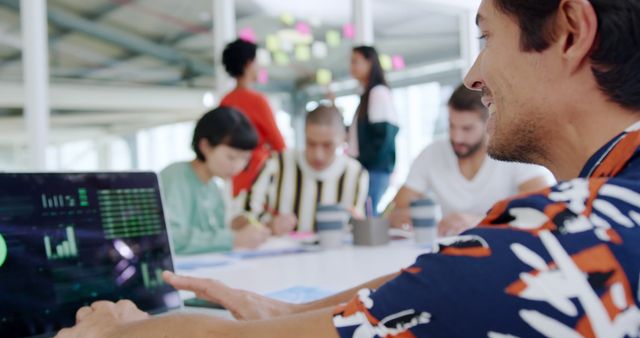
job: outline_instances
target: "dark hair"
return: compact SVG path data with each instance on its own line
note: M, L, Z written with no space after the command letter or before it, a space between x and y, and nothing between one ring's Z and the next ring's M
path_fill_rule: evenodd
M247 65L256 58L256 54L257 48L256 44L240 39L236 39L236 40L228 44L223 51L222 62L228 74L235 78L243 75Z
M357 110L357 117L360 119L368 118L368 102L371 89L378 85L388 86L379 58L378 54L375 48L370 46L359 46L353 48L352 52L362 55L365 59L371 63L371 68L368 81L360 100Z
M595 43L590 56L594 66L592 70L600 88L611 100L628 109L640 111L640 1L634 0L589 0L598 17L598 29ZM552 20L558 12L560 0L494 0L497 8L504 13L513 17L517 20L521 30L521 48L525 51L534 51L541 52L548 48L555 39L554 29L552 25Z
M198 121L195 128L192 143L192 148L196 154L198 160L205 161L205 158L199 148L200 141L205 138L211 146L226 145L230 147L242 150L252 150L256 148L258 144L258 136L254 127L248 119L240 112L234 108L226 107L219 107L204 114Z
M338 109L334 106L320 105L317 108L309 112L306 116L305 125L313 124L311 125L335 126L344 131L344 124L342 115Z
M489 117L489 113L487 108L483 104L481 100L482 96L482 92L471 90L464 86L465 85L460 85L453 93L448 101L448 105L450 108L459 112L470 112L468 111L478 112L481 116L481 117L485 122Z

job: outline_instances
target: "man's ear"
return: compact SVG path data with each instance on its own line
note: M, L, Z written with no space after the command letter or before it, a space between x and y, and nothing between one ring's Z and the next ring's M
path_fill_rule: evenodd
M596 42L596 38L598 29L598 20L597 15L591 3L587 0L561 0L556 19L556 25L557 43L561 45L563 58L570 67L570 72L574 73L581 69L588 60Z

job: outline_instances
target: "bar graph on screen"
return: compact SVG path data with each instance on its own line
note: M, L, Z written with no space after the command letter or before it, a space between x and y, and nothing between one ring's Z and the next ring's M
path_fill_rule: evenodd
M58 260L63 259L74 258L78 256L78 248L76 239L75 230L74 226L71 225L64 228L65 234L64 239L60 241L56 244L51 236L48 235L44 236L44 242L45 252L48 260Z

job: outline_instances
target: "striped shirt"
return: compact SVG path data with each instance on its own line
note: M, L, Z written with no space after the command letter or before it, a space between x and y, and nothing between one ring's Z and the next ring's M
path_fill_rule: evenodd
M241 194L235 204L244 204L244 210L253 213L263 222L268 223L276 214L295 214L298 219L297 231L315 231L315 216L317 205L341 204L347 209L363 214L368 190L368 174L358 161L343 155L338 155L332 164L324 170L318 171L312 168L307 162L303 151L290 150L276 155L269 160L251 189L245 194Z

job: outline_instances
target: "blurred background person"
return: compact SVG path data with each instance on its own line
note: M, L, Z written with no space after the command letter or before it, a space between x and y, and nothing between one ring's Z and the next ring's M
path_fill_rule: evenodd
M377 51L371 46L359 46L352 49L350 68L351 74L359 83L363 89L359 104L348 135L349 155L357 159L369 171L369 196L372 202L374 215L377 213L377 206L382 196L388 187L390 176L394 168L396 159L395 138L399 130L397 115L394 106L391 91L387 84Z
M234 197L251 186L265 162L269 158L272 151L280 152L285 149L285 143L280 131L277 126L274 115L265 96L251 88L257 80L258 68L256 57L257 46L253 43L241 39L237 39L226 46L222 56L222 60L227 73L236 80L236 86L232 91L225 95L221 101L220 105L235 108L245 114L257 130L258 138L258 146L254 149L249 165L233 178L233 193Z
M230 228L229 216L226 209L232 199L228 181L245 167L250 160L252 152L258 144L258 138L255 129L243 114L232 108L220 107L207 113L197 122L193 137L192 146L197 158L189 162L180 162L172 164L160 172L160 176L173 244L176 254L190 254L208 252L228 251L234 248L255 248L268 238L270 232L263 226L246 226L235 231Z
M486 214L491 206L503 199L518 193L530 192L542 189L555 183L553 176L547 169L536 165L518 163L500 162L489 157L487 153L488 136L487 132L489 113L481 100L482 92L472 91L461 85L454 92L448 101L449 115L449 140L445 139L433 142L423 150L413 163L406 181L393 200L390 220L393 227L401 227L412 224L409 209L411 201L429 197L434 198L441 207L443 216L438 225L439 234L443 236L456 235L465 230L476 225Z
M249 192L245 205L246 210L269 226L275 235L280 235L293 231L310 232L315 231L315 212L318 205L339 205L356 215L364 215L369 179L367 172L359 162L337 151L344 145L345 131L341 113L333 106L322 105L307 114L305 125L305 150L288 150L275 156L270 160Z

